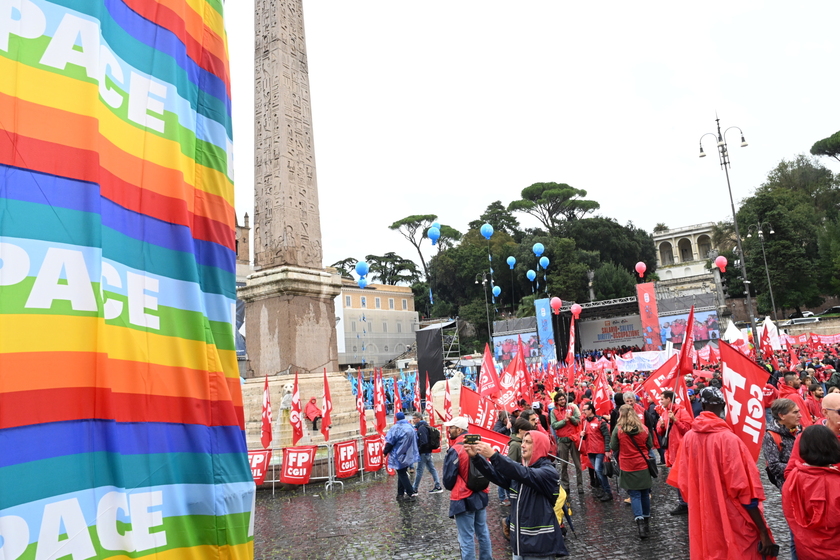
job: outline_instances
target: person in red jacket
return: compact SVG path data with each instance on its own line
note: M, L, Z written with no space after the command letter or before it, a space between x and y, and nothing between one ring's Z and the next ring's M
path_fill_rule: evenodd
M746 446L725 421L726 403L722 392L717 387L706 387L700 393L703 410L694 420L692 428L684 437L680 454L670 472L667 483L679 489L688 504L690 558L709 560L760 560L764 557L778 557L778 548L764 518L761 502L766 499L756 463Z
M831 556L830 550L836 550L840 532L840 464L840 443L834 433L825 426L817 425L805 429L798 440L803 461L793 468L789 478L785 482L782 493L783 510L796 543L796 553L799 560L822 560Z
M554 401L555 406L551 415L551 425L555 432L557 440L558 455L561 460L561 484L566 492L570 494L570 480L568 470L570 460L575 466L578 493L584 493L583 480L579 447L580 439L580 428L581 416L580 411L574 403L567 403L567 395L561 392L556 394Z
M582 437L584 438L583 446L592 466L590 472L594 472L599 484L596 488L593 484L593 489L598 488L599 490L595 492L595 497L603 502L612 501L613 497L608 477L604 473L604 465L605 457L611 454L609 447L610 433L608 424L602 417L598 417L594 406L590 401L583 405L585 419Z
M650 537L650 490L652 486L652 481L647 462L649 450L653 447L652 435L640 420L633 406L629 404L623 404L619 411L619 417L611 436L610 447L613 452L618 452L618 460L620 469L619 480L619 486L627 490L630 496L632 509L638 529L639 537L643 539Z
M668 434L668 447L665 452L666 466L672 467L677 457L684 436L691 428L694 418L686 411L684 406L676 406L674 402L675 398L674 391L666 390L662 392L661 401L664 412L658 423L657 431L661 438ZM678 505L669 513L673 515L683 515L688 513L688 507L678 488Z
M820 420L825 419L821 411L821 401L825 394L822 386L818 383L813 383L808 387L809 393L805 400L807 408L807 413L811 415L812 422L816 424Z
M803 413L801 419L801 426L804 428L813 424L810 415L805 413L808 409L799 391L802 383L797 372L786 372L784 375L784 383L779 385L779 398L786 398L792 400L799 408Z
M840 439L840 393L830 393L823 398L821 411L825 419L818 422L821 425L825 426ZM789 477L793 468L799 465L803 461L800 455L799 444L799 437L794 443L793 448L784 473L785 479Z

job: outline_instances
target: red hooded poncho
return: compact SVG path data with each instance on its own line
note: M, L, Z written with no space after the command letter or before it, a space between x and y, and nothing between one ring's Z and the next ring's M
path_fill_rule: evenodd
M679 454L667 480L668 484L678 487L689 508L689 541L691 558L707 560L762 560L758 550L759 534L756 526L743 506L754 500L763 501L765 496L757 467L747 447L735 434L726 422L710 412L704 411L693 422L692 429L684 437Z
M310 421L314 421L318 417L322 416L322 412L316 403L316 397L311 397L310 401L307 402L305 409L305 415Z
M783 510L794 537L797 555L800 560L822 560L831 556L830 550L837 550L837 543L840 536L840 470L837 465L826 467L816 467L801 463L790 474L783 485L782 494Z
M800 424L803 429L813 424L809 415L807 406L799 392L793 388L784 383L779 383L779 398L786 398L792 400L799 408L801 413Z

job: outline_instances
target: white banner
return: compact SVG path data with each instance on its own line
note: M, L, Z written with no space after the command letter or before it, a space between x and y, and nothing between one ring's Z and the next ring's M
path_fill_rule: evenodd
M616 361L619 371L652 371L657 369L663 365L667 359L666 351L650 351L648 352L636 352L625 355L629 358L625 359L617 356Z

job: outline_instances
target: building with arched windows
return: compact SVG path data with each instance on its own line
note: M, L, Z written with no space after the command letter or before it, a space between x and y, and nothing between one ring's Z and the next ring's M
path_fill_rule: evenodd
M712 244L712 237L713 222L699 224L665 230L652 234L657 251L657 272L661 280L677 279L707 274L706 264L710 254L715 248Z

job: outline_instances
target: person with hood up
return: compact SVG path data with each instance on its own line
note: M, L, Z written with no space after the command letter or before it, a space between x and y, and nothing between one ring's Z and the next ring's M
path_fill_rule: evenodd
M777 558L779 550L766 523L760 503L766 499L756 463L746 446L725 420L726 404L723 394L718 388L708 387L699 392L704 411L693 421L692 428L684 437L680 453L669 474L667 483L678 488L688 504L689 513L688 518L690 557L707 560L761 560L766 557Z
M321 409L317 406L316 401L316 397L312 396L306 405L304 412L306 418L312 422L313 431L318 431L318 422L322 417L322 413Z
M420 459L418 449L416 433L412 425L406 420L403 412L397 412L395 416L396 422L388 431L385 438L386 443L383 453L388 459L390 468L396 470L398 478L397 495L398 500L405 496L412 501L416 499L413 487L407 472L408 468Z
M799 376L796 372L785 372L784 377L785 384L779 384L779 398L786 398L792 400L797 406L801 412L800 425L804 428L813 424L810 415L807 414L807 406L799 391L802 383Z
M831 430L820 424L805 429L798 439L803 462L796 464L785 483L782 492L783 511L796 541L796 553L799 560L821 560L832 556L829 550L836 550L837 542L840 537L840 442Z
M568 554L554 507L558 496L559 480L557 471L548 456L552 446L548 435L535 430L522 433L521 454L521 464L496 452L486 441L464 446L473 464L492 482L510 489L511 503L510 530L510 542L513 553L512 560L552 560L557 556L567 556Z

